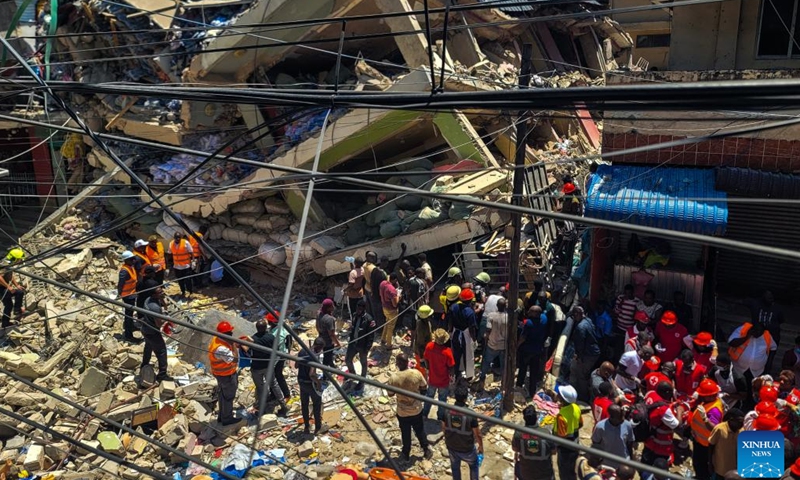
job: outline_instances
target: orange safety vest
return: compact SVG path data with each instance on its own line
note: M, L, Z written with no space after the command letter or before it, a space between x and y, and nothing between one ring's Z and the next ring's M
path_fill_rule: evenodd
M750 341L749 337L744 343L737 347L729 347L729 355L732 361L737 361L741 356L746 349ZM763 335L766 342L767 354L770 350L772 345L772 339L771 335L769 331L765 330ZM753 325L750 323L745 323L742 327L740 334L743 338Z
M711 434L711 429L707 427L706 423L696 409L692 414L692 416L690 424L694 440L704 446L709 446L709 438ZM715 398L715 399L702 405L707 413L716 407L724 415L724 406L719 398Z
M121 297L127 297L136 293L136 288L138 281L138 277L135 269L131 266L123 264L121 269L127 271L129 275L129 279L123 284L121 293L120 294Z
M176 245L175 241L173 240L170 245L170 250L172 254L173 258L173 264L176 266L188 266L191 261L191 255L187 248L188 242L184 239L180 239L179 243Z
M140 258L141 258L143 262L141 270L139 273L144 276L144 270L146 266L151 265L151 260L147 257L148 256L137 251L134 251L134 254Z
M217 337L213 337L209 347L209 363L211 370L212 376L230 376L236 374L238 363L238 350L230 343ZM234 361L229 363L221 360L218 360L214 354L218 348L223 346L228 348L234 353Z
M156 266L161 270L166 269L166 263L163 245L161 242L157 242L157 248L155 249L151 248L149 244L146 248L146 254L150 261L150 264Z
M194 236L190 235L188 239L189 243L193 249L192 256L193 258L197 258L201 257L201 251L199 242L195 238ZM198 232L194 232L197 237L203 238L202 234Z

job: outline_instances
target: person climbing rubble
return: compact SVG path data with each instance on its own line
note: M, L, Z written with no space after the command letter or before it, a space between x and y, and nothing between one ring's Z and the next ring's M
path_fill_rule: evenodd
M147 314L143 314L139 322L145 345L142 357L141 369L150 364L151 356L155 354L158 365L158 372L155 378L157 382L168 380L172 380L168 373L167 347L161 331L163 322L160 318ZM158 314L163 314L163 308L165 305L163 288L157 286L147 298L144 307L151 312Z
M17 280L13 272L7 269L0 269L0 297L3 303L2 324L2 328L7 328L12 325L11 318L12 311L15 316L21 316L24 312L24 300L26 289ZM4 264L7 266L15 264L24 260L25 256L24 251L19 248L12 248L5 258Z
M224 426L235 424L242 420L234 416L234 403L238 388L238 371L239 356L237 343L213 335L208 348L208 354L211 373L216 379L219 387L218 398L218 422ZM228 321L221 321L216 328L217 332L226 335L232 335L234 328Z
M180 232L175 232L173 240L169 245L167 253L171 255L172 261L172 266L179 284L181 295L185 297L188 291L190 296L194 291L192 279L190 277L192 271L191 267L193 250L189 242L183 236Z
M356 355L358 355L361 367L360 374L363 378L368 376L368 362L369 352L374 340L376 327L376 323L370 314L366 312L366 302L363 298L358 301L353 317L353 323L346 351L345 362L349 372L354 373L356 372L353 361ZM363 392L364 386L363 381L359 381L355 389L356 392Z
M301 350L298 356L299 360L295 365L298 370L297 379L300 390L301 410L303 421L304 431L304 435L310 435L310 426L309 403L313 404L314 423L315 427L314 432L315 437L318 433L324 432L322 420L322 385L315 368L309 366L308 362L314 361L306 350ZM323 339L319 337L313 341L312 348L314 353L318 358L325 347L325 343Z
M123 263L120 267L117 286L117 292L122 301L129 306L124 309L123 334L122 339L131 343L141 343L142 339L134 337L135 326L134 322L133 309L136 303L137 295L138 274L136 268L136 257L131 251L124 251L120 257Z
M268 398L267 387L279 408L278 416L286 417L288 410L284 396L275 374L271 380L271 384L267 385L270 359L275 337L268 327L268 323L264 318L256 322L256 334L244 338L267 349L268 351L252 349L246 346L242 346L242 350L249 351L251 358L251 373L255 389L254 406L250 409L250 413L259 414L265 411Z

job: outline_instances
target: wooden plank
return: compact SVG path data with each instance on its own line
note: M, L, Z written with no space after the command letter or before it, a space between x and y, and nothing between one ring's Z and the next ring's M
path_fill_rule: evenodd
M170 27L178 6L177 2L173 0L125 0L129 5L141 11L141 14L148 14L153 22L162 29L167 29ZM131 15L137 15L136 13Z

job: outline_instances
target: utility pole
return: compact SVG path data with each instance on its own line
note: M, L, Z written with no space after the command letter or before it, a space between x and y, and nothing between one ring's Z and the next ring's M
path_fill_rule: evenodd
M506 342L506 358L503 379L503 410L511 413L514 409L514 400L518 322L517 317L517 307L519 295L519 272L522 218L520 213L513 213L511 224L511 249L509 257L510 266L509 271L510 277L507 307L508 315ZM523 120L527 114L527 110L520 110L518 114L518 121L516 134L515 168L513 174L513 184L511 204L515 206L521 206L523 190L524 169L526 154L526 138L528 134L528 120ZM524 44L521 62L521 70L518 79L518 89L526 89L530 83L532 48L532 44Z

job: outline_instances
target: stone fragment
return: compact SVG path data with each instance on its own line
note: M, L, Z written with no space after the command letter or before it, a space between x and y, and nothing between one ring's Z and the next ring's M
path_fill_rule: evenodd
M176 384L172 381L162 381L159 388L161 401L162 400L175 398L176 388Z
M310 441L306 441L298 447L297 453L299 457L304 458L309 456L314 453L314 449L313 445Z
M119 363L119 368L130 370L137 368L141 363L141 359L129 353L124 353L118 357Z
M176 446L187 433L186 420L184 414L179 414L174 417L164 424L159 430L162 436L162 442L170 446Z
M188 427L190 431L198 435L200 435L204 428L209 422L211 418L206 408L198 402L194 400L190 400L184 409L184 413L188 422Z
M18 435L8 439L5 443L4 449L21 449L25 445L27 441L25 437Z
M115 455L122 456L124 455L124 449L121 440L114 432L108 431L102 431L97 436L97 441L99 441L101 449L106 452L111 453Z
M37 392L26 392L14 391L6 394L3 398L3 403L10 406L20 407L43 406L47 403L47 395Z
M32 444L28 449L23 464L24 469L33 472L48 468L44 466L45 458L44 446L36 444Z
M94 409L99 413L103 414L109 411L114 401L114 393L110 391L105 391L99 395L97 404Z
M108 385L109 379L108 375L94 367L90 367L82 374L78 391L81 396L87 397L99 394L105 391Z

